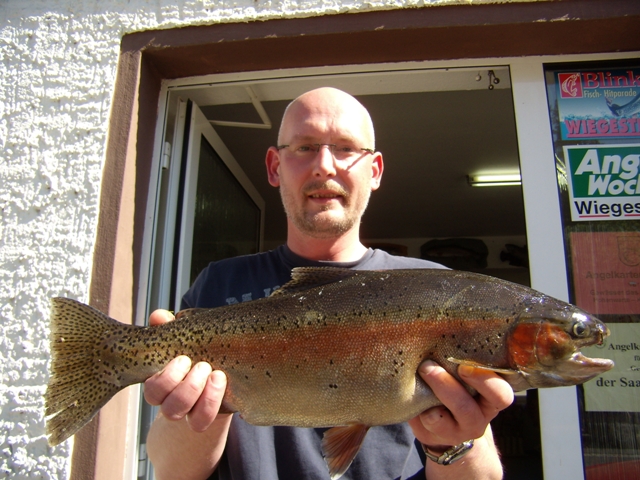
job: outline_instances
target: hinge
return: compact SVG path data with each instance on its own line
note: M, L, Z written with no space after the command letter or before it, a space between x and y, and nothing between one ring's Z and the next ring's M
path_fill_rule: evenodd
M171 143L169 142L165 142L162 154L162 168L165 169L165 170L169 168L171 156Z
M138 469L138 478L146 478L148 459L146 449L146 444L140 444L139 450Z

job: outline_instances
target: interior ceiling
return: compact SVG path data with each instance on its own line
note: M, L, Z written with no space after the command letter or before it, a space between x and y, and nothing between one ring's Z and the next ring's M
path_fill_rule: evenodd
M493 68L501 82L489 90L488 69L464 69L322 77L251 84L251 88L260 101L273 125L270 129L246 128L215 125L215 129L266 202L265 240L277 241L286 239L286 223L277 189L270 186L266 179L264 160L266 149L276 143L278 126L286 105L299 94L317 86L335 86L354 94L370 111L376 130L376 149L384 154L385 168L381 188L373 194L363 221L362 234L363 239L517 236L525 234L524 208L521 187L473 188L467 184L467 175L481 171L508 172L519 171L519 166L512 97L507 68ZM179 94L189 97L200 106L208 119L256 123L263 122L250 100L244 85L214 86L189 87Z

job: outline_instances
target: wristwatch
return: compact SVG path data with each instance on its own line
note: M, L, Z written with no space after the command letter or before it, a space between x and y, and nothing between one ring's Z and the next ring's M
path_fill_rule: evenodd
M442 454L438 455L429 452L428 446L421 444L426 457L440 465L449 465L456 462L465 456L470 451L474 444L474 440L472 439L450 448L443 452Z

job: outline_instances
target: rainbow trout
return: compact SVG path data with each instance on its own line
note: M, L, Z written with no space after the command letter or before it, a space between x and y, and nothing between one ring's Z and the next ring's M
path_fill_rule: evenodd
M533 388L573 385L584 382L613 367L611 360L587 358L580 353L580 347L601 343L609 331L601 321L571 305L517 284L482 275L451 270L414 270L360 271L331 268L296 268L292 273L292 281L267 298L213 309L193 309L178 313L176 321L153 327L140 327L124 324L72 299L52 299L51 332L51 376L45 398L49 443L54 446L79 431L115 393L129 385L145 381L178 355L187 355L195 361L205 361L226 373L228 383L222 406L225 412L239 412L246 421L255 425L283 425L301 427L333 427L324 434L323 450L332 478L340 477L351 463L369 427L403 422L440 403L416 372L421 362L431 358L455 376L459 363L497 371L517 391ZM358 446L345 456L339 443L344 434Z

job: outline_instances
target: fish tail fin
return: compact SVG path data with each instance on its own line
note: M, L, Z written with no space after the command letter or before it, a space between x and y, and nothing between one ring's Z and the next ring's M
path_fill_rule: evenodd
M94 417L97 412L113 395L126 386L105 378L105 367L110 368L104 364L97 347L107 332L132 326L125 325L82 303L66 298L52 298L50 324L51 374L45 396L45 415L49 417L47 421L47 430L49 445L55 446L74 434Z

